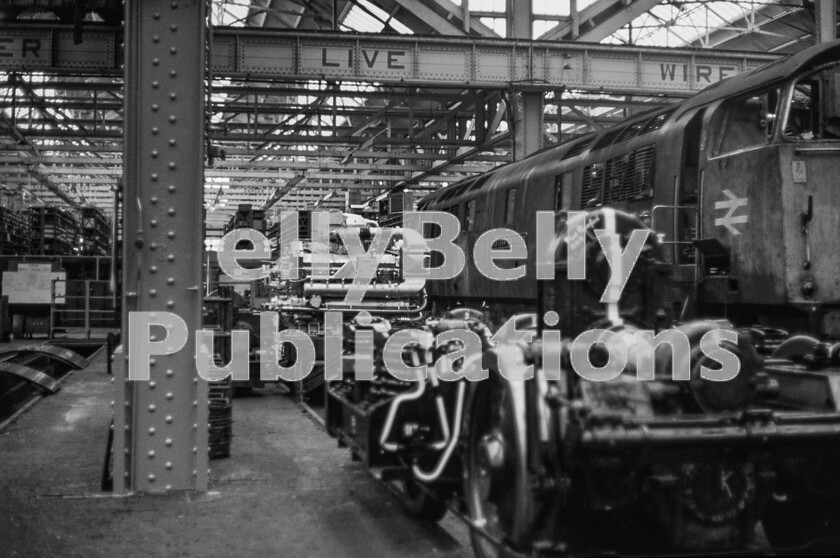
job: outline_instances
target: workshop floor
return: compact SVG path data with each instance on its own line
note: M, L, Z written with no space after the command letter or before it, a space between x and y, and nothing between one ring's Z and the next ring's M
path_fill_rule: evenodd
M260 556L341 558L418 557L464 558L470 555L465 527L448 515L439 526L418 522L405 515L394 495L367 475L300 407L274 387L234 400L234 435L231 458L211 461L211 486L207 493L176 492L171 494L118 497L98 491L113 398L102 352L88 368L64 378L61 391L42 400L0 433L0 556L108 556Z

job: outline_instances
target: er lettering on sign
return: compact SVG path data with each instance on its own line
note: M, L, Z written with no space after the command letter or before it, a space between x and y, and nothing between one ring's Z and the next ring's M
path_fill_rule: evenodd
M41 39L35 38L0 37L0 58L12 58L21 60L34 59L41 59L40 53L42 45Z

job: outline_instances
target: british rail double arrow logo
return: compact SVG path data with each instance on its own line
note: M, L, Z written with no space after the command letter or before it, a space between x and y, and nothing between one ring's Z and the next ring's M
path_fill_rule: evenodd
M734 214L739 207L748 205L748 198L737 198L728 188L721 191L729 199L715 202L715 209L718 210L724 209L728 211L721 217L716 218L714 222L715 226L724 226L733 235L739 235L740 231L733 225L747 223L748 219L748 215L743 215L735 216Z

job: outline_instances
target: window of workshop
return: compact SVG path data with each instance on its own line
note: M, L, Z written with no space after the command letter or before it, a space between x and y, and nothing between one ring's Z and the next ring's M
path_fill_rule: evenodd
M505 203L505 224L513 224L515 217L515 211L516 191L515 187L509 189L506 194Z
M555 213L561 211L564 207L565 202L564 199L564 184L571 184L571 173L566 173L564 174L555 176L554 206Z
M474 200L466 201L463 222L463 230L466 231L472 230L475 226L476 201Z

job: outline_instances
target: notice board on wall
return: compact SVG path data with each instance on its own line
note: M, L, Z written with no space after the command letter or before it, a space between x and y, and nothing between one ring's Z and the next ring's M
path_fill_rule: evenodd
M19 263L17 271L5 271L2 275L2 292L9 297L8 304L50 304L52 301L51 297L53 280L60 280L55 284L57 297L55 303L64 304L66 272L53 271L50 263Z

